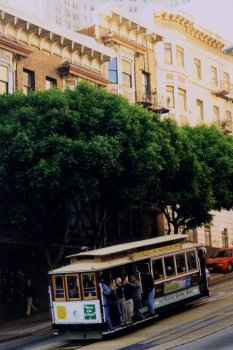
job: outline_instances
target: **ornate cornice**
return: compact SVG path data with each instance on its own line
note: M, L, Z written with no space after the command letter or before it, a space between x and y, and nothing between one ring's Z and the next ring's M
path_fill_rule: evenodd
M12 40L0 35L0 48L3 49L7 50L16 54L22 57L28 57L32 52L31 50L24 46L20 44L15 42Z
M139 54L145 54L148 52L148 48L144 47L144 46L133 41L125 37L113 32L110 32L103 36L102 35L102 39L105 44L119 44L129 48Z
M184 27L186 33L207 44L215 48L221 49L224 47L224 43L209 32L207 30L203 30L195 26L194 22L182 16L183 15L169 13L165 11L161 11L156 17L158 19L175 23L180 25Z
M58 70L62 76L71 75L85 79L95 83L99 85L106 86L109 84L109 80L106 79L98 73L85 68L67 61L58 67Z

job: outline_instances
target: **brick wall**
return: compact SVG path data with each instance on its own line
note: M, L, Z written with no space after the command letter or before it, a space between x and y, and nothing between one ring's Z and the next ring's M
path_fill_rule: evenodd
M23 87L23 69L30 70L35 72L35 90L44 90L45 86L46 76L57 80L57 87L62 89L62 79L59 74L57 70L58 66L66 60L62 60L62 58L55 55L52 55L48 53L35 48L30 48L33 52L29 57L21 60L17 62L16 77L16 88L19 89Z

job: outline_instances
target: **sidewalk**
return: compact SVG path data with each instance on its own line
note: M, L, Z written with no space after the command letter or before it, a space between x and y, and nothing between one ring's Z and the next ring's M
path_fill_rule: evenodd
M39 312L33 313L28 317L25 316L25 305L20 303L13 303L0 304L0 343L31 335L38 331L51 328L51 316L50 316L48 300L41 299L39 307Z
M0 343L7 342L7 341L17 339L21 337L29 336L37 332L42 330L51 328L51 318L49 313L43 313L39 314L36 314L26 318L18 319L14 321L1 322L0 329Z

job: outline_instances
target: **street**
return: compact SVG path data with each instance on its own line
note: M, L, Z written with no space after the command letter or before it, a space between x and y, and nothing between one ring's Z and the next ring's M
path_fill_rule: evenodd
M217 349L232 349L232 332L233 320L232 316L233 308L233 274L227 274L218 280L211 283L210 288L210 297L206 297L190 304L180 310L172 310L167 314L153 322L141 328L114 338L93 342L68 342L61 336L53 336L51 330L43 331L35 335L6 343L0 346L0 350L29 350L76 349L84 347L87 350L99 349L104 350L115 350L119 349L126 350L142 350L146 349L157 350L165 350L170 349L174 350Z

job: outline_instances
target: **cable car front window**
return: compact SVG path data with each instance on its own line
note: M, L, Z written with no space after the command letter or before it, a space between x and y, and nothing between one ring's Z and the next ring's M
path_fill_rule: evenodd
M67 288L68 294L68 298L72 300L75 299L80 299L80 295L79 280L78 275L69 275L67 276L66 277Z
M64 283L63 276L59 275L60 276L53 276L53 283L54 299L57 300L65 300L65 294Z
M97 293L96 286L95 277L94 273L85 273L87 274L82 274L82 282L83 294L85 299L92 299L96 297L97 297Z

